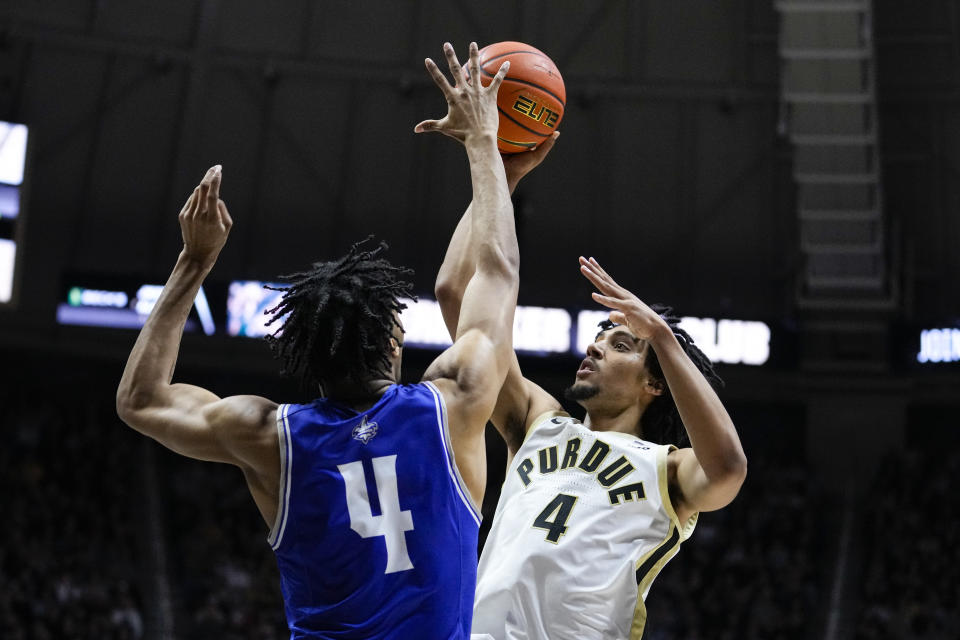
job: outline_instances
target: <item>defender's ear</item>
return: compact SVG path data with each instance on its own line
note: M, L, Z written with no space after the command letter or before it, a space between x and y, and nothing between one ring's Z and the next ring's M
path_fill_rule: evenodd
M390 337L389 342L390 340L390 345L391 349L390 353L391 357L396 358L400 356L401 350L401 346L398 342L394 337Z

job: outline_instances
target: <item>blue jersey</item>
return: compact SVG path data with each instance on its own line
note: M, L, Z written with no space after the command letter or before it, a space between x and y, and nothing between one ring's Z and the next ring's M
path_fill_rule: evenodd
M454 464L443 397L433 384L392 385L372 408L361 413L324 398L305 405L280 405L277 415L281 454L281 496L277 517L268 539L277 557L291 638L425 638L438 639L469 638L476 578L479 515Z

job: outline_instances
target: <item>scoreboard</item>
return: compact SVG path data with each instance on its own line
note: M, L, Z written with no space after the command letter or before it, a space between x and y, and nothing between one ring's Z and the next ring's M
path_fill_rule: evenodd
M13 306L16 302L18 279L18 264L22 246L23 224L22 195L27 155L28 129L27 125L0 121L0 306Z

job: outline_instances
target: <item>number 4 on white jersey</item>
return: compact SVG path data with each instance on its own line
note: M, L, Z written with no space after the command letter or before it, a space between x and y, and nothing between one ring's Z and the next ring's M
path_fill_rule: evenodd
M372 458L373 470L382 514L374 517L370 503L362 462L357 461L337 466L345 482L347 504L351 528L363 538L383 536L386 544L387 558L386 574L412 569L413 565L408 555L405 533L414 529L411 511L400 509L396 472L396 455Z

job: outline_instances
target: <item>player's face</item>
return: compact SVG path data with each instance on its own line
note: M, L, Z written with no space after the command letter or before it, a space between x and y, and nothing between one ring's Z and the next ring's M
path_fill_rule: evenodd
M567 396L590 410L590 406L620 404L627 405L636 403L643 393L649 393L652 380L645 363L649 346L647 342L636 337L624 326L617 326L601 332L587 349L586 356L577 371L574 385L568 389Z

